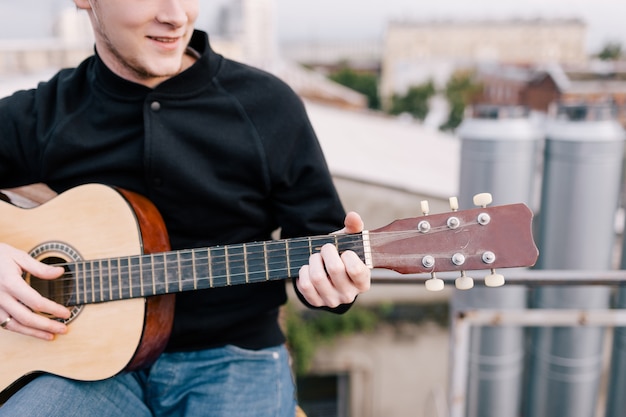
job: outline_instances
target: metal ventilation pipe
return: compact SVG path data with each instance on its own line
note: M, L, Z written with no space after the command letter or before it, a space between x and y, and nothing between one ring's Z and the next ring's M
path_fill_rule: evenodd
M538 175L542 134L536 123L529 118L526 110L519 107L480 107L473 118L465 120L460 127L458 133L462 141L461 152L460 187L459 201L462 208L471 206L473 194L488 192L493 195L495 205L522 202L531 205ZM468 370L466 413L467 417L516 417L520 415L523 383L524 353L524 328L502 326L494 327L486 326L473 329L471 335ZM522 309L527 307L527 296L525 286L506 286L497 288L476 287L469 291L455 291L452 300L453 310L464 310L477 308Z
M626 328L617 326L614 330L613 344L606 407L606 417L619 417L623 416L626 409L626 397L624 394L626 391ZM615 307L621 309L626 309L626 288L620 286L617 291L615 302ZM621 260L620 269L626 269L626 233L623 232L622 245ZM626 136L626 133L622 131L622 136Z
M609 270L612 266L612 249L615 236L614 221L619 198L624 136L621 129L610 117L610 111L601 106L583 106L561 106L556 118L547 124L547 134L538 244L540 252L537 268L548 269ZM592 327L558 328L535 328L531 330L529 372L527 389L528 399L524 416L533 417L552 417L556 416L587 417L594 415L597 404L605 329ZM532 308L548 308L607 309L610 304L610 288L593 286L577 287L543 287L535 289L530 298Z

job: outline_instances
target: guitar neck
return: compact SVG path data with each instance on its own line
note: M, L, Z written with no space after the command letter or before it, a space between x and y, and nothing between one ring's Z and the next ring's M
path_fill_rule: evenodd
M116 258L100 259L63 264L67 272L59 280L49 281L51 298L60 303L69 306L144 297L197 290L288 279L297 276L300 267L308 263L309 257L327 243L337 246L339 251L352 250L364 260L368 257L367 232L348 235L331 235L228 245Z

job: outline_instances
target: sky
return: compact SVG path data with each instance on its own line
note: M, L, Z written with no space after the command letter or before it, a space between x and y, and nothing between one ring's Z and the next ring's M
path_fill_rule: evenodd
M588 24L588 50L593 53L609 41L621 42L626 49L626 0L436 0L432 1L418 0L274 0L276 4L278 36L280 40L351 40L356 39L379 40L383 37L386 24L389 20L476 19L519 18L580 18ZM15 37L43 37L42 32L51 30L52 26L50 16L62 6L72 6L72 0L0 0L0 39ZM228 0L199 0L205 11ZM205 26L211 20L206 17L199 22Z
M609 41L621 42L626 49L626 0L438 0L432 1L414 0L276 0L280 38L295 39L362 38L366 37L375 38L383 36L386 22L390 20L418 20L524 18L580 18L588 25L588 50L595 50Z

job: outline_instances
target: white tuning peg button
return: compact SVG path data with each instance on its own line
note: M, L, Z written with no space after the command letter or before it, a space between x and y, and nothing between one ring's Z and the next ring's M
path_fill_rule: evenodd
M450 207L452 211L458 211L459 207L458 201L457 197L450 197L449 199Z
M492 203L493 199L491 194L489 193L479 193L481 194L476 194L473 198L473 202L475 206L481 207L485 207L490 204Z
M436 277L436 276L433 272L432 277L432 278L425 281L425 286L428 291L435 292L442 291L444 288L444 281Z
M422 200L420 204L422 213L425 215L428 215L430 211L429 208L429 204L427 200Z
M488 287L499 287L504 285L505 281L504 276L500 274L498 274L492 269L490 274L486 275L485 278L485 285Z
M465 272L463 270L461 273L461 277L457 278L455 281L455 285L457 289L462 290L467 290L473 288L474 284L474 280L470 277L466 276Z

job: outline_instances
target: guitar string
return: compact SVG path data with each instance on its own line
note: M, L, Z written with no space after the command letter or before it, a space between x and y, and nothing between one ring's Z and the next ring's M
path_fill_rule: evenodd
M223 281L229 277L235 281L247 275L250 283L268 281L267 276L279 273L290 273L285 260L274 262L264 260L278 253L284 254L286 250L285 246L275 249L269 247L286 245L284 240L255 242L196 249L189 249L160 253L111 258L118 262L113 269L107 259L97 260L89 260L56 265L60 266L75 265L91 265L93 271L68 272L58 279L49 281L58 290L52 295L58 298L67 298L68 295L63 286L68 282L73 284L77 279L88 287L81 290L80 295L90 296L82 298L91 298L102 293L112 293L119 297L120 287L126 292L132 294L155 285L159 287L185 286L187 284L206 280ZM207 264L203 269L207 272L200 277L194 276L197 271L191 271L191 276L173 276L173 281L143 282L143 276L139 277L140 282L136 285L131 272L138 273L140 268L147 266L147 272L154 279L157 274L178 269L186 270L203 263ZM299 257L308 259L311 253L308 242L336 240L334 235L320 236L289 239L290 258L295 259ZM250 257L251 253L244 253L244 247L248 250L265 246L265 251L252 254L264 259L258 261L259 265L267 266L251 273L245 270L240 273L225 268L240 258L242 263ZM374 244L391 239L396 241L399 236L404 238L428 235L412 230L403 231L377 232L370 235L370 241ZM349 244L353 246L362 243L362 234L352 235L337 235L338 244ZM104 286L107 280L102 276L98 276L97 272L108 271L114 269L115 275L111 277L111 286ZM428 234L436 233L443 230L448 230L447 227L432 228ZM397 259L404 258L408 255L391 255L385 254L386 258ZM208 269L224 271L221 275L211 276ZM183 255L178 258L179 262L165 258ZM283 276L270 278L270 280L285 279L289 276ZM150 259L148 265L140 261ZM232 250L242 250L238 253L231 253ZM220 255L208 252L220 251ZM73 294L79 294L75 286ZM245 266L238 266L239 270L245 269ZM251 275L264 277L254 279ZM306 247L297 245L306 242ZM131 285L121 286L128 281ZM131 264L131 259L138 262ZM96 276L90 274L95 270ZM197 255L203 252L208 255ZM229 253L225 253L227 246Z
M267 268L254 272L254 274L263 278L252 278L250 273L228 271L224 268L233 261L234 254L205 256L201 256L194 259L180 259L180 269L188 269L199 262L211 260L211 269L224 269L224 273L214 276L205 273L200 277L194 277L192 272L192 277L176 277L171 281L165 282L165 279L158 282L153 281L146 284L140 276L137 286L129 271L135 269L134 273L138 273L139 263L133 264L127 263L117 268L117 275L111 278L111 287L106 287L101 283L105 282L101 276L95 276L67 273L60 279L49 281L54 284L61 283L53 286L58 290L53 295L60 299L68 299L68 294L63 288L64 282L75 282L77 275L84 287L81 292L74 287L70 296L75 294L85 299L92 299L92 302L98 302L93 299L96 295L100 296L106 293L115 295L114 300L120 299L144 297L136 293L137 289L141 293L142 289L150 288L154 285L160 288L164 287L169 288L179 286L185 286L190 283L212 280L217 282L227 280L229 276L234 282L243 277L248 276L248 280L237 282L231 285L242 284L246 282L251 283L268 281L267 276L279 272L284 275L268 279L271 280L279 280L288 278L289 271L284 261L276 262L272 264L268 263ZM173 262L151 262L148 266L148 272L152 272L153 280L156 274L177 269L178 264L169 268L165 265L173 265ZM390 236L407 235L423 235L419 232L410 230L407 231L377 232L373 240L381 240L386 239ZM306 248L302 247L298 248L302 253L292 253L292 259L300 256L308 258L310 252L307 244ZM151 255L138 255L112 259L125 260L144 258L149 258ZM262 246L264 242L252 242L254 243L227 245L231 247L256 245ZM98 259L73 263L73 265L99 263ZM173 254L177 252L190 254L199 249L189 249L168 253ZM407 255L386 255L386 258L406 258ZM291 239L292 244L297 240L308 243L309 238ZM285 253L285 248L267 251L275 253ZM222 287L229 284L215 285L213 281L207 288ZM357 243L361 244L360 234L355 235L339 235L343 236L358 237ZM282 241L269 241L265 244L280 243ZM334 236L323 236L324 240ZM206 251L210 248L203 248L199 251ZM237 254L243 259L244 253ZM167 294L167 291L154 295ZM221 247L211 247L212 250L216 248L225 248ZM98 301L108 301L108 299L102 299ZM130 280L130 285L123 286L122 284L128 284ZM120 287L123 292L120 297ZM154 254L158 258L160 254ZM208 264L205 270L209 270ZM273 265L281 265L277 268Z

